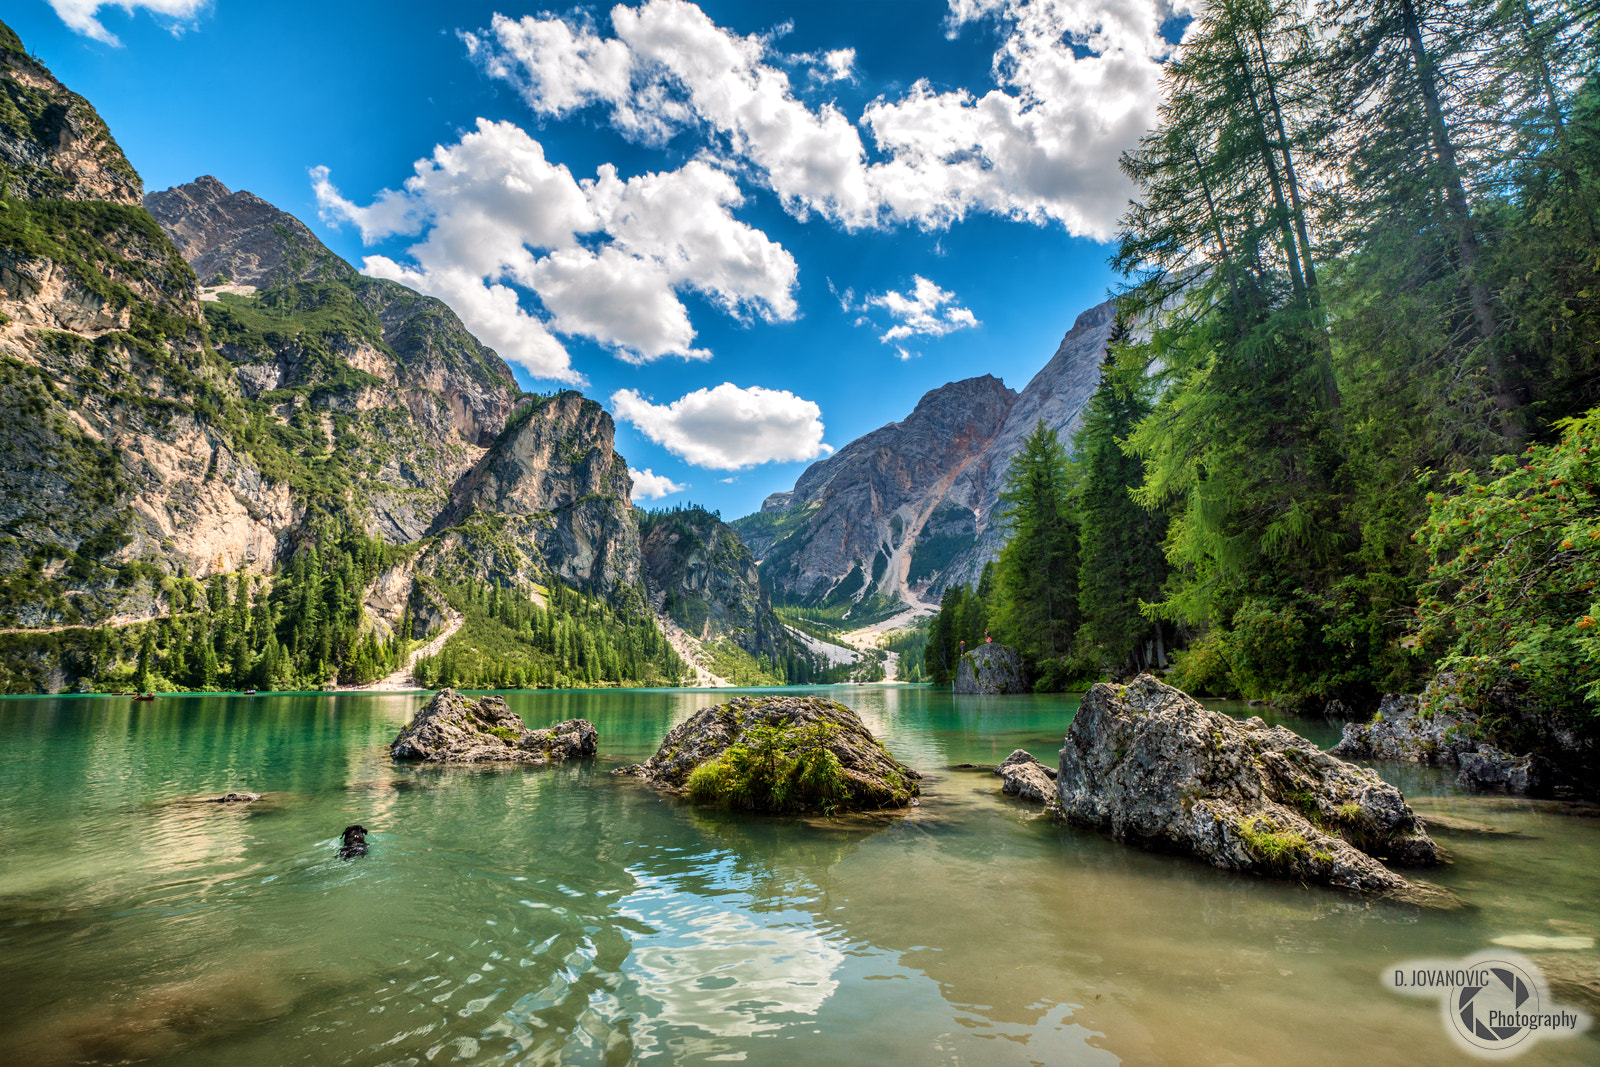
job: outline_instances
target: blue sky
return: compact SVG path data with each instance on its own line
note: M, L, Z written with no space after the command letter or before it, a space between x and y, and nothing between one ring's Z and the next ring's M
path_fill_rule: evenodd
M1160 63L1181 20L1165 0L873 0L785 3L662 0L550 10L507 3L244 3L239 0L132 0L131 9L84 0L19 0L4 16L45 64L97 106L152 191L208 174L293 212L350 262L444 297L532 390L576 384L618 416L618 446L634 469L652 471L662 505L692 499L737 517L792 483L808 462L911 410L923 392L952 380L991 372L1018 390L1049 357L1076 314L1102 299L1114 280L1104 260L1128 191L1115 160L1154 119Z

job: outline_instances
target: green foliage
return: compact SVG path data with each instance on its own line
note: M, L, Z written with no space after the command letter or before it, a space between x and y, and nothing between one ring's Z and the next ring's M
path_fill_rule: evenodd
M866 581L861 565L858 561L842 580L828 592L821 605L825 607L841 607L849 605L865 587Z
M730 524L747 543L758 540L768 540L774 544L803 529L821 505L815 504L809 506L784 508L772 511L762 511L733 520Z
M1018 648L1028 663L1063 657L1071 653L1073 637L1082 621L1078 600L1079 527L1072 509L1065 453L1056 436L1041 420L1011 463L1004 485L998 518L1009 526L1011 536L997 563L989 620L998 640Z
M1275 830L1262 816L1252 816L1239 821L1234 828L1249 850L1269 870L1282 876L1291 876L1299 872L1313 855L1308 839L1300 832ZM1332 857L1319 854L1314 857L1328 862Z
M174 306L157 306L130 287L130 283L154 283L149 292L158 292L172 282L192 284L193 273L151 216L139 207L99 201L0 198L0 244L17 254L49 259L65 266L82 285L115 309L128 309L135 316L131 331L153 340L157 335L181 335L200 326Z
M1197 690L1361 705L1385 691L1414 690L1440 655L1464 686L1514 683L1549 709L1587 701L1580 622L1594 599L1551 587L1545 629L1535 608L1485 592L1495 582L1579 581L1548 554L1498 576L1459 569L1486 556L1431 543L1466 526L1413 539L1448 471L1458 471L1451 500L1529 441L1547 442L1559 419L1594 407L1600 363L1597 238L1600 234L1600 81L1596 81L1594 11L1562 0L1481 0L1453 6L1330 0L1313 13L1278 0L1230 0L1201 12L1178 59L1168 64L1161 122L1123 162L1139 189L1121 230L1115 265L1127 274L1118 318L1140 324L1141 337L1117 346L1117 377L1132 400L1149 388L1152 407L1121 438L1125 454L1142 462L1133 499L1168 522L1164 550L1172 570L1157 593L1141 595L1145 619L1171 621L1181 645L1172 680ZM1087 638L1106 649L1129 630L1125 609L1097 591L1081 594ZM1109 523L1087 519L1090 493L1080 488L1085 583L1107 572L1089 561ZM1408 637L1406 628L1425 582L1424 626ZM1505 541L1533 553L1538 537Z
M943 571L957 556L969 549L976 543L975 533L964 532L925 534L918 539L912 551L906 582L913 584L924 581Z
M1490 688L1503 684L1531 695L1539 706L1559 714L1593 719L1600 715L1600 592L1600 432L1600 412L1561 422L1562 437L1555 445L1531 446L1519 457L1500 457L1487 476L1464 470L1446 479L1451 491L1428 495L1428 522L1415 534L1430 560L1412 643L1421 651L1443 647L1442 668L1453 673L1462 699L1470 707L1481 706Z
M974 649L984 641L988 625L988 608L985 598L964 586L954 586L946 589L941 599L940 610L929 624L923 655L923 667L928 680L937 685L946 686L952 684L956 676L960 656L964 650Z
M1143 483L1143 462L1122 447L1129 433L1152 410L1136 383L1119 382L1109 359L1074 440L1075 461L1081 470L1075 507L1080 531L1078 597L1083 622L1074 640L1078 657L1109 669L1128 668L1136 672L1151 666L1165 667L1166 623L1145 618L1141 605L1158 600L1168 569L1161 547L1166 530L1166 514L1137 505L1131 494ZM1113 351L1120 339L1113 334Z
M769 813L816 811L831 815L848 797L842 764L828 746L841 730L832 723L817 723L806 726L754 725L744 730L740 740L712 759L694 769L685 785L690 800L741 810Z
M1223 647L1227 635L1220 629L1210 629L1184 649L1173 653L1172 664L1165 678L1168 683L1195 696L1229 697L1239 695L1240 687L1233 677L1228 659Z
M928 680L925 672L926 652L930 637L933 618L923 617L904 629L890 631L885 637L881 647L886 651L898 654L898 681L917 682Z

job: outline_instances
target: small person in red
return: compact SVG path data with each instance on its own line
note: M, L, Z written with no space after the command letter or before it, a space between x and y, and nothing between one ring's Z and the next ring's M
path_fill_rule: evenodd
M992 643L992 638L986 629L985 636L985 643Z

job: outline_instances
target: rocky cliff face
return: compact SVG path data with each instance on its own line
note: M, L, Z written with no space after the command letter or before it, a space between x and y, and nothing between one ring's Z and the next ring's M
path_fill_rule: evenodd
M984 455L956 477L946 497L946 505L970 510L974 514L977 537L973 546L954 557L927 586L928 595L935 597L948 585L976 584L985 563L997 558L1007 539L1003 525L994 522L994 513L1010 462L1021 450L1023 441L1041 420L1056 431L1063 444L1070 446L1071 436L1077 431L1083 411L1099 383L1101 366L1114 323L1115 302L1107 301L1081 313L1048 362L1025 387Z
M442 538L426 558L452 571L463 569L512 584L537 581L541 574L552 573L572 585L607 597L638 588L641 576L638 523L630 500L631 482L625 460L614 451L614 424L598 403L570 390L553 397L526 400L486 452L454 488L449 508L437 520L433 531Z
M0 626L31 626L147 617L159 609L161 579L172 573L204 574L269 566L298 512L288 493L263 473L262 454L241 440L246 415L229 367L208 344L194 275L162 231L139 205L140 181L91 107L23 53L12 31L0 24L0 165L7 194L0 220L0 415L9 429L0 440Z
M998 379L988 375L949 384L926 394L905 421L889 424L849 444L834 455L806 469L785 504L768 498L774 509L735 524L763 559L762 572L774 590L787 596L817 602L879 594L890 597L926 578L918 549L926 541L942 548L950 537L970 545L975 534L971 513L953 514L940 507L952 482L989 447L1018 396Z
M200 278L215 283L200 290L215 347L233 366L242 393L272 405L278 417L320 431L325 422L348 469L363 473L350 484L364 509L367 529L395 544L420 538L449 503L450 487L477 460L504 423L520 392L505 362L475 340L445 304L389 281L365 278L326 248L300 221L247 192L234 192L208 175L186 185L148 195L144 202Z
M758 513L733 523L761 562L762 574L778 595L815 602L860 599L873 594L904 599L936 598L947 584L975 583L985 563L997 556L1006 538L993 516L1008 467L1027 436L1041 419L1068 442L1099 379L1099 368L1113 324L1113 304L1108 301L1081 314L1052 357L1019 395L991 376L952 383L926 394L908 419L879 428L805 470L791 492L772 494Z
M687 634L703 642L729 639L754 656L764 653L773 658L794 654L793 642L773 612L751 552L731 527L702 509L648 513L641 519L642 551L646 580L654 608L676 622Z
M0 95L0 175L8 189L5 196L26 200L100 201L137 206L142 190L141 181L98 114L85 99L65 88L49 71L28 55L21 41L11 29L0 22L0 80L5 86Z

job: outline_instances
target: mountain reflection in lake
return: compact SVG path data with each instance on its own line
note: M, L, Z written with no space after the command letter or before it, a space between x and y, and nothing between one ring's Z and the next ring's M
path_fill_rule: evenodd
M960 698L923 688L851 687L829 692L854 707L900 760L927 773L921 806L894 818L787 821L695 809L607 770L646 757L673 723L729 694L685 691L522 693L507 698L532 726L581 715L599 726L602 758L590 767L438 769L391 764L385 746L422 698L399 694L164 698L148 706L105 697L0 700L0 997L0 1063L322 1064L695 1062L997 1064L1458 1062L1434 1004L1384 992L1380 970L1408 957L1466 955L1500 937L1541 934L1572 945L1600 933L1600 824L1548 805L1460 797L1438 771L1380 766L1427 810L1516 833L1443 836L1457 862L1436 876L1476 907L1448 915L1229 874L1057 827L997 793L998 778L944 768L964 762L993 764L1020 746L1051 762L1077 703L1072 697ZM1522 1063L1600 1062L1594 1035L1535 1046ZM338 831L356 821L370 829L371 854L348 864L333 858ZM1595 980L1593 944L1550 964ZM231 788L268 794L250 806L197 803ZM1323 745L1337 736L1329 723L1286 722Z

